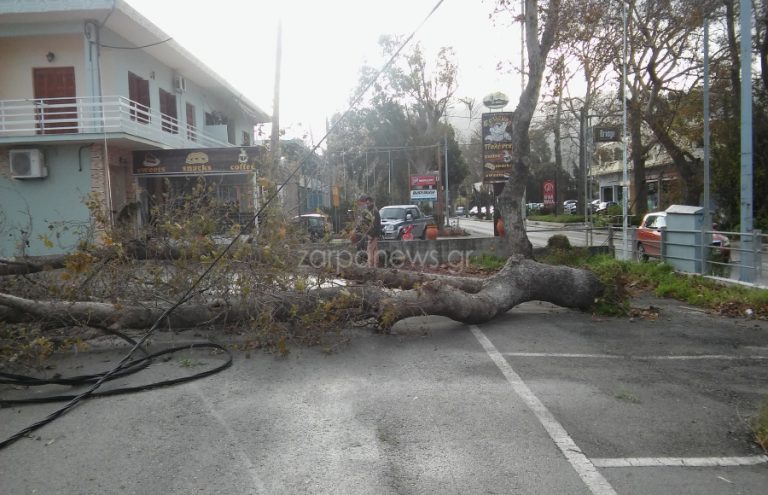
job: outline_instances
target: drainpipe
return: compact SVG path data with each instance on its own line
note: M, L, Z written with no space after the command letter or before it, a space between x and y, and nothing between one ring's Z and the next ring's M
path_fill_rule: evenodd
M89 73L91 89L91 96L99 101L102 95L101 79L100 74L100 28L98 22L94 20L86 20L84 24L84 35L87 42L87 58L86 62L89 69ZM94 106L92 118L95 122L99 122L99 118L103 116L103 109L99 110L100 106ZM103 118L100 125L104 125Z
M94 123L98 122L99 126L93 130L103 132L103 148L102 159L105 177L104 200L109 212L108 218L110 222L110 225L114 225L114 210L111 186L111 172L109 162L109 153L108 144L106 136L106 125L104 113L104 103L102 99L102 90L100 64L100 22L91 19L85 21L84 28L84 34L88 44L87 63L90 69L91 87L92 88L91 95L99 104L94 106L92 117Z

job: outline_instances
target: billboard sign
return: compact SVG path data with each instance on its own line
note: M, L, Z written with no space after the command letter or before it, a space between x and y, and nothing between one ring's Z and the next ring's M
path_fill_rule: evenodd
M410 197L412 202L425 201L437 201L437 189L421 189L419 190L410 190Z
M556 201L555 199L556 195L555 182L551 180L547 180L543 182L543 202L545 206L551 206L555 205Z
M142 176L191 176L253 173L263 169L263 164L266 158L266 148L262 146L249 147L177 149L165 150L146 150L133 152L133 175Z
M482 114L483 162L483 183L505 183L510 175L512 163L512 128L514 112L494 112Z
M437 179L436 175L410 175L410 186L412 187L437 186Z

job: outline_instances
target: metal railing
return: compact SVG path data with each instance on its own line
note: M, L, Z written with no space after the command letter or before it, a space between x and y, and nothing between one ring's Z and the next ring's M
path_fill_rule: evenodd
M663 228L660 241L643 240L646 249L651 248L652 254L647 258L662 261L671 265L679 272L699 274L705 276L728 280L755 287L768 288L768 236L758 230L745 234L738 232L716 231L699 231L673 230ZM644 253L638 250L637 227L632 227L627 230L629 252L624 252L623 227L618 225L595 226L591 224L565 224L556 227L550 224L546 226L527 226L529 234L550 236L561 233L568 237L572 245L603 249L612 253L617 259L641 261Z
M671 230L664 227L661 231L661 239L657 247L659 260L672 265L677 271L721 278L761 287L768 287L768 267L764 266L768 259L768 236L757 230L744 234L738 232L687 230ZM614 248L617 258L640 260L635 227L628 230L630 253L623 253L623 234L621 228L609 228L608 243Z
M182 148L199 147L231 147L231 144L206 134L196 127L179 121L173 117L156 111L139 103L122 96L0 100L0 138L52 135L73 135L115 133L125 133L141 138L155 141L174 147Z

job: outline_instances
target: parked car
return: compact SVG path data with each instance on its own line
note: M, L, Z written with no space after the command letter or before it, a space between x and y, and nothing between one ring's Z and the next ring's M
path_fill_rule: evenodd
M607 213L608 208L612 207L613 206L618 206L618 203L614 201L603 201L605 202L600 202L595 210L596 215L597 214L603 214Z
M455 215L460 217L462 216L466 216L465 206L457 206L455 211Z
M301 226L302 229L309 235L309 239L314 242L323 239L324 237L332 232L332 226L329 217L326 215L318 213L307 213L294 217L293 221Z
M412 226L410 233L414 238L426 239L426 226L433 221L432 217L423 215L418 206L414 205L392 205L383 207L379 210L382 227L382 239L387 240L398 240L403 238L404 230L407 226Z
M485 216L488 209L484 206L480 207L476 206L473 206L469 211L469 215L472 216L482 215ZM490 206L490 214L492 215L494 211L494 206Z
M576 214L578 203L578 201L574 199L570 200L568 200L564 201L563 205L563 209L564 213L569 214Z
M666 227L666 218L667 212L654 212L646 214L641 224L637 229L636 234L635 256L638 261L647 261L649 257L660 257L662 248L661 243L661 229ZM720 256L720 260L724 263L728 263L730 259L730 240L724 235L716 232L712 234L712 240L711 245L715 246Z

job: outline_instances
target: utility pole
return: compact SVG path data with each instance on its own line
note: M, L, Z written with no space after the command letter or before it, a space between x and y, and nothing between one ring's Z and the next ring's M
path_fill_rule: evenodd
M444 136L444 151L445 173L445 212L446 226L448 226L450 222L450 195L449 190L448 167L448 148L447 131L447 127Z
M272 173L268 180L274 182L277 178L277 174L279 170L280 152L279 129L280 86L281 70L282 44L282 20L279 20L278 23L274 86L272 127L271 138L271 153Z
M627 148L628 144L627 127L627 101L626 97L627 79L627 54L628 50L627 43L627 7L625 2L622 2L623 34L622 80L622 92L623 136L623 167L622 190L622 204L623 220L622 224L623 242L623 255L621 259L627 260L630 259L629 249L628 228L628 216L629 198Z
M752 73L751 69L752 51L751 25L752 15L752 4L750 0L740 0L741 48L741 86L740 90L741 98L741 166L740 211L741 255L740 280L744 282L754 282L756 270L755 255L753 251L753 201L753 146L752 133L753 127L752 116Z

